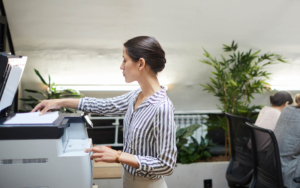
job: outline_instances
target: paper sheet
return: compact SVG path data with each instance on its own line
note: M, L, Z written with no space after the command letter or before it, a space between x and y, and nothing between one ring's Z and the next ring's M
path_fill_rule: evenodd
M5 122L4 124L52 124L59 116L59 115L58 111L54 112L48 112L45 114L41 116L39 114L41 113L39 112L21 113L17 113L14 117Z

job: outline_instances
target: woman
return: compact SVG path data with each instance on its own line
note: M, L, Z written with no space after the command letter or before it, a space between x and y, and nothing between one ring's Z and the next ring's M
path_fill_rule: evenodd
M279 118L274 132L276 137L279 149L281 162L282 174L284 186L290 188L300 188L300 184L293 181L294 177L300 177L300 136L299 138L300 132L300 93L295 98L295 105L288 106L283 109L280 117Z
M137 187L167 187L163 177L165 175L171 175L173 171L177 156L176 139L176 128L174 120L174 108L172 103L166 94L165 88L160 86L156 74L164 69L166 61L164 52L157 40L155 38L146 36L139 36L131 39L124 43L123 54L123 61L120 68L123 72L126 84L137 80L141 88L118 97L105 99L88 98L76 99L46 100L37 105L32 111L37 111L41 110L41 115L52 109L57 109L63 107L77 108L86 112L97 113L101 115L125 115L124 122L124 144L123 151L117 151L104 146L89 148L86 152L94 151L91 157L97 162L101 161L110 163L117 162L122 162L124 169L123 182L123 186L132 188Z
M261 110L255 123L256 126L259 126L263 128L269 129L273 131L274 131L275 127L281 112L284 107L290 104L293 104L293 100L291 95L289 92L285 91L280 91L276 93L274 94L276 95L270 96L270 102L272 106L271 107L267 106L266 106Z
M283 108L288 105L293 103L293 101L292 97L290 93L286 91L280 91L271 96L270 97L270 102L272 106L271 107L267 106L263 107L259 114L255 124L257 126L274 131L277 122ZM270 140L265 138L264 135L257 137L257 147L259 151L263 151L267 149L269 145L270 141ZM251 142L249 142L247 147L251 148Z

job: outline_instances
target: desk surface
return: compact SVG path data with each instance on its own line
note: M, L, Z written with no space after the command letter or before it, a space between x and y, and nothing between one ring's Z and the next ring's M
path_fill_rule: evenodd
M94 162L94 167L102 168L111 167L121 167L122 169L122 167L121 163L113 163L99 162Z
M103 178L121 178L122 176L122 165L119 163L109 163L99 162L95 162L94 165L94 179Z

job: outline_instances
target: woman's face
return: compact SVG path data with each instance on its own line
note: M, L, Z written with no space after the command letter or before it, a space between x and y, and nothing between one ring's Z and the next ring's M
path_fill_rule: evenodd
M140 75L139 67L139 63L137 62L133 62L133 61L127 53L125 46L123 49L123 61L120 67L120 68L122 71L124 78L125 76L125 81L126 83L130 83L137 80Z

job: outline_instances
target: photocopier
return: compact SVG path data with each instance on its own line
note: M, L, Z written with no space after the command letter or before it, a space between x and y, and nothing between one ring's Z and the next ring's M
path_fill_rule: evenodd
M27 59L25 56L15 56L0 52L0 57L0 188L91 188L93 177L93 162L90 158L90 153L83 152L92 146L92 141L87 137L86 125L87 117L80 114L68 114L60 113L57 119L51 124L18 124L10 125L4 123L15 115L8 113L11 106L21 78Z

